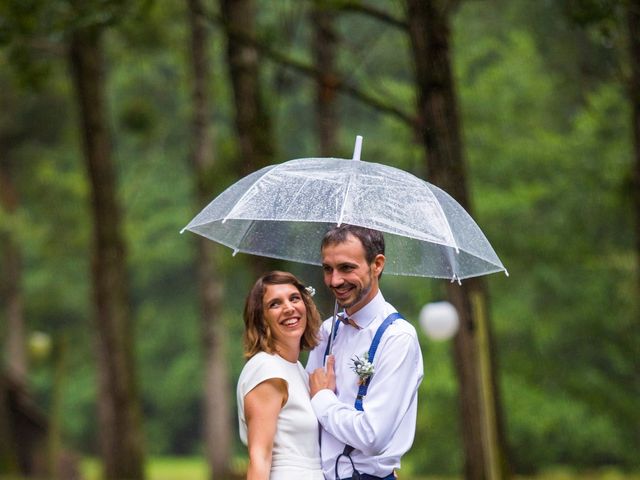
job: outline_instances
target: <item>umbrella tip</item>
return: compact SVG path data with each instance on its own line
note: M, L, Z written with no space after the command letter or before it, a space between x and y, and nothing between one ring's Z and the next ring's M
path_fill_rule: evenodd
M179 232L181 234L183 234L186 229L186 227L182 228Z
M363 137L357 134L355 143L353 156L353 160L358 160L359 162L361 155L362 143Z

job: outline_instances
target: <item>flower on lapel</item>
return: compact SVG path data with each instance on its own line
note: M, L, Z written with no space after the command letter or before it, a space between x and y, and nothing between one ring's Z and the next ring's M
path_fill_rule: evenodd
M361 359L356 355L352 360L353 364L351 368L358 375L359 379L359 385L363 385L374 373L374 367L372 363L368 359L368 352L365 352Z

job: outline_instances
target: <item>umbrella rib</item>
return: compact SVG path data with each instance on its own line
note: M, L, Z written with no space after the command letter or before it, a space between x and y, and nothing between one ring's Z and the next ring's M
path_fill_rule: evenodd
M344 198L342 204L340 213L337 224L339 227L342 223L342 221L344 214L344 212L348 197L350 192L351 186L354 180L355 174L355 165L351 164L352 167ZM359 160L352 160L352 162L356 162Z
M459 286L461 283L460 278L458 274L459 264L458 266L457 258L451 255L450 260L451 267L454 271L451 280L451 284L457 279ZM439 203L438 206L442 212L445 223L451 235L454 245L456 255L460 254L460 250L456 239L453 234L451 227L447 218ZM447 251L448 255L451 254Z
M495 266L499 268L499 271L505 271L508 277L508 272L494 251L495 260L490 258L485 255L480 255L479 253L470 251L467 249L459 247L450 225L448 218L443 209L441 203L438 201L435 203L441 212L444 220L454 242L454 247L457 254L462 250L462 251L487 263ZM476 224L478 230L489 246L490 250L493 251L490 244L483 233ZM446 191L442 190L437 186L432 184L430 185L448 195ZM471 220L475 223L470 215L465 211L469 218ZM431 194L435 196L433 192L430 187ZM455 202L455 198L451 197L454 202Z
M460 251L460 248L459 248L457 240L454 235L451 226L447 217L440 203L441 202L435 202L435 204L441 212L443 220L446 225L448 232L449 232L454 243L454 247L457 255ZM430 193L433 195L433 192Z
M275 167L267 171L265 174L258 178L256 180L243 194L237 202L233 206L225 216L222 221L222 224L226 223L227 220L231 217L232 213L236 210L238 206L243 204L244 200L255 190L255 186L259 183L258 182L271 175L271 174L278 166L276 165Z
M244 232L241 239L240 240L237 244L237 245L234 249L232 256L234 256L239 252L242 245L242 243L245 239L248 233L255 222L255 220L252 220L247 227Z

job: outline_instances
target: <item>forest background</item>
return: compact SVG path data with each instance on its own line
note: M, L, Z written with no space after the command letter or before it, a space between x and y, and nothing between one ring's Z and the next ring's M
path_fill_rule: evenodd
M82 133L65 43L70 26L94 22L102 25L107 110L130 289L131 337L141 406L146 455L203 456L206 357L198 295L197 251L194 235L177 233L206 204L196 195L198 181L205 184L209 200L249 170L236 123L239 101L234 95L225 29L215 2L204 5L209 70L207 120L215 165L206 179L198 179L190 160L193 151L192 50L188 2L0 2L0 161L4 192L0 221L3 296L0 329L2 349L9 343L9 292L20 291L28 352L28 384L39 406L58 417L64 444L89 457L99 450L97 346L91 276L92 188L83 156ZM451 53L473 215L511 274L487 277L497 372L512 470L528 474L563 464L582 471L607 466L631 471L640 468L639 285L634 174L633 107L628 88L632 70L626 14L632 2L603 1L469 0L449 3ZM335 152L321 153L317 115L318 79L299 65L313 65L311 1L257 0L254 12L260 92L266 117L253 128L270 136L273 163L304 157L327 156L350 158L356 134L364 135L362 159L399 167L427 179L429 168L416 133L397 112L413 112L416 92L408 35L390 20L405 15L400 1L354 2L347 8L334 1L335 69L361 95L335 90ZM429 340L420 331L425 366L416 439L405 463L407 473L459 474L463 465L456 383L450 344ZM236 435L233 387L243 364L241 339L243 298L257 274L255 258L215 248L222 303L217 326L224 330L217 360L228 373L230 454L240 463L246 454ZM385 277L381 283L386 296L418 328L418 313L425 303L443 299L443 286L435 280ZM320 311L327 316L332 309L318 268L266 262L257 265L289 269L317 288ZM18 278L8 274L15 258L21 258ZM387 19L370 14L377 9L389 15ZM81 4L82 15L70 15Z

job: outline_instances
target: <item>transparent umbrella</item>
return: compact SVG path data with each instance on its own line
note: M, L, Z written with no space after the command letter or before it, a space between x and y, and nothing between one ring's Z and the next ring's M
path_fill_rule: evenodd
M375 229L384 233L386 246L385 274L444 278L459 282L463 279L506 270L480 228L465 210L443 190L405 171L389 166L359 160L362 137L357 137L354 159L322 158L303 158L265 167L243 178L224 191L191 220L183 230L188 230L230 247L233 251L317 265L321 264L320 241L327 230L336 225L349 224Z

